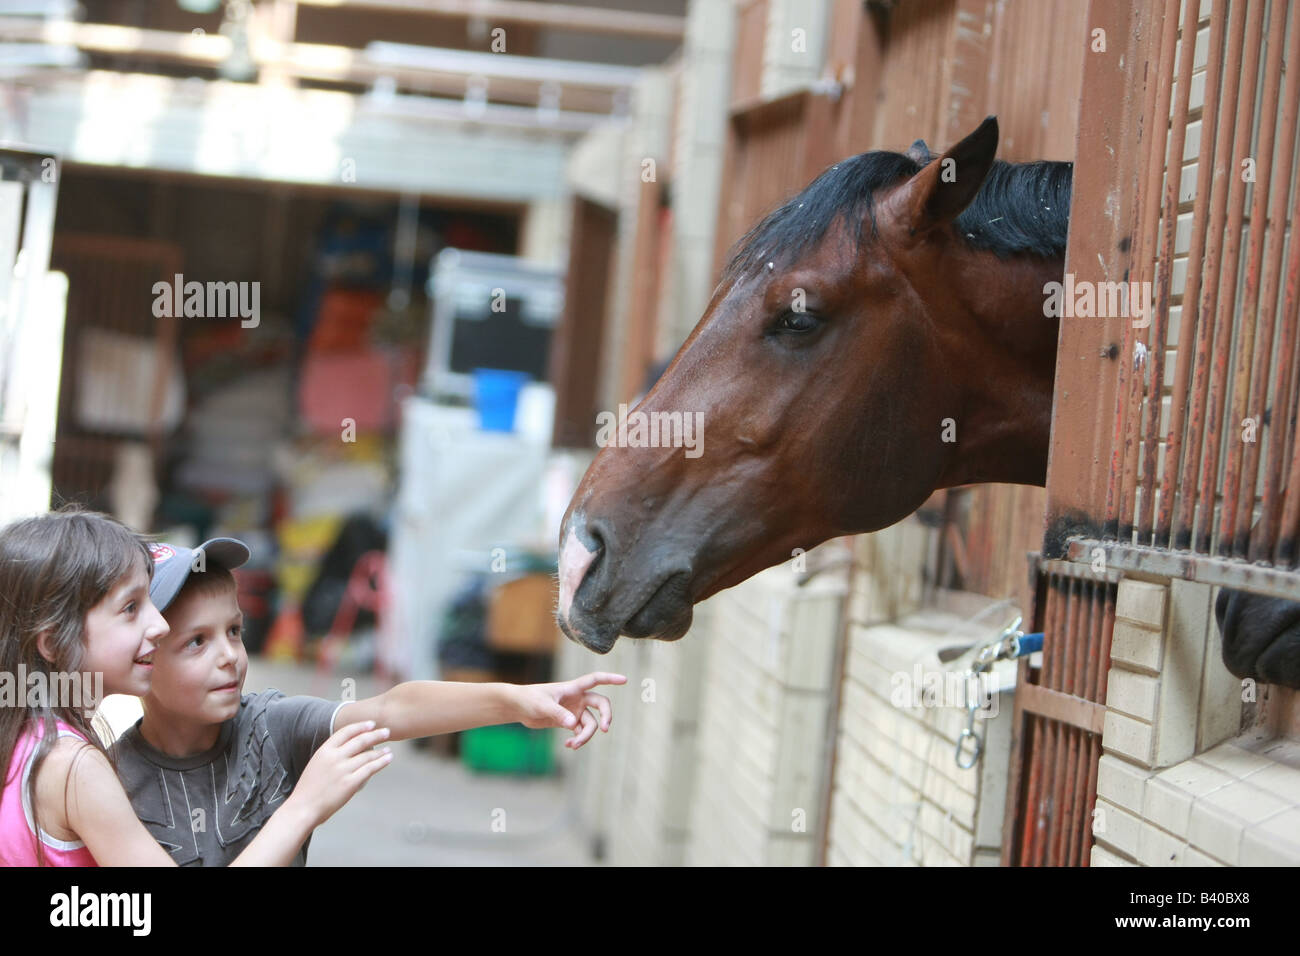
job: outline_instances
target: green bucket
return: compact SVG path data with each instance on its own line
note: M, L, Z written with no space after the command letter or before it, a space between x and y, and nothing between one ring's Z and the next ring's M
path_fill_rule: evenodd
M554 772L554 758L552 744L553 732L549 729L530 729L518 723L468 729L461 733L461 755L466 766L475 771L501 774L548 775Z

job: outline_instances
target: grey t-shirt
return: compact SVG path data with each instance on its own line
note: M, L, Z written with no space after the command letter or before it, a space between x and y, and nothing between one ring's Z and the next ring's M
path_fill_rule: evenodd
M140 720L119 737L113 748L117 771L136 814L159 843L183 866L225 866L242 852L291 791L317 748L332 734L334 716L342 704L308 696L289 697L274 689L242 696L239 714L222 724L216 745L205 753L175 758L153 748L140 733ZM292 865L305 865L309 839L302 846Z

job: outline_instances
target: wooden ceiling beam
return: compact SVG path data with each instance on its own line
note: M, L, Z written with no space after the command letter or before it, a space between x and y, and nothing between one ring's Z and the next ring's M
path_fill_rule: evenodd
M596 8L574 4L542 3L532 0L295 0L301 6L326 7L346 10L400 12L458 18L481 18L490 21L527 24L532 26L586 33L613 34L680 41L684 38L686 19L682 16Z
M324 44L282 43L263 38L252 43L252 57L259 67L273 66L286 75L303 79L368 86L386 78L404 88L431 95L464 99L471 83L485 82L488 100L537 106L545 86L559 86L559 108L580 112L614 113L619 93L631 86L632 69L623 71L600 64L587 64L505 54L468 54L464 51L441 51L445 56L434 56L435 50L420 48L430 62L380 62L369 57L366 50ZM25 41L76 47L86 52L157 59L216 69L231 54L231 40L223 35L202 35L110 25L0 17L0 39Z

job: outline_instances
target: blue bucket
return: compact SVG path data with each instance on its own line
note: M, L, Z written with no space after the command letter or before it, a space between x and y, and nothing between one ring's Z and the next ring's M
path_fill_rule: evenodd
M520 390L532 377L526 372L496 369L476 368L473 372L475 384L476 403L482 430L512 432Z

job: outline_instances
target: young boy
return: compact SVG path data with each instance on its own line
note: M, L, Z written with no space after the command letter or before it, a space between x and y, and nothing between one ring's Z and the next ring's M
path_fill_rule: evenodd
M114 747L118 773L136 813L156 840L182 865L224 866L238 855L292 789L313 753L339 727L369 719L391 730L391 740L428 736L492 724L519 722L530 728L567 727L575 733L565 744L576 750L594 735L597 726L589 707L599 710L601 728L608 732L612 717L609 699L590 690L597 685L626 683L625 675L595 672L568 682L530 685L410 681L369 699L339 703L308 696L287 697L276 690L242 694L248 659L240 636L242 620L231 570L250 559L249 548L235 539L218 537L193 550L163 544L153 546L155 569L149 594L171 628L155 653L151 689L142 699L143 717L119 737ZM304 865L309 838L293 863Z

